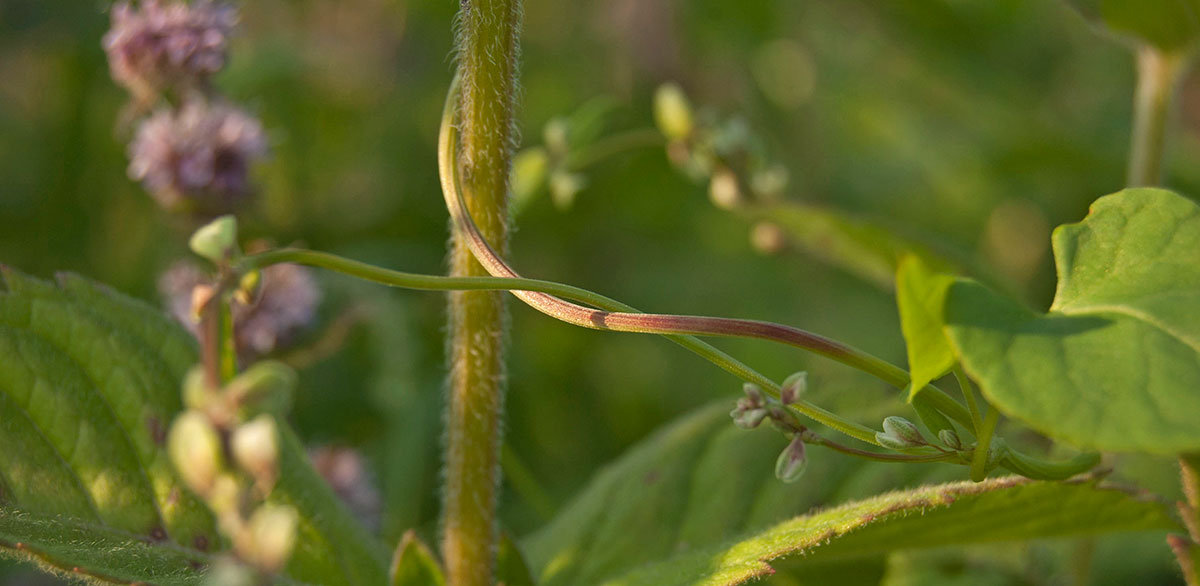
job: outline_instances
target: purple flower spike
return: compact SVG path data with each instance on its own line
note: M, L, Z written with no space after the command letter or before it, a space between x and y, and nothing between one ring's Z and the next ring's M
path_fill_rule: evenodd
M208 0L198 0L193 3L173 2L165 3L160 0L144 0L136 6L125 0L112 7L110 31L103 37L103 46L108 56L112 76L116 82L126 87L140 100L149 103L155 94L169 87L199 87L226 65L229 38L238 18L234 7Z
M267 145L265 134L258 120L233 106L192 101L184 104L178 112L161 110L142 123L130 148L129 176L143 183L144 187L167 209L183 208L204 215L215 215L229 212L252 193L249 175L251 164L266 155Z

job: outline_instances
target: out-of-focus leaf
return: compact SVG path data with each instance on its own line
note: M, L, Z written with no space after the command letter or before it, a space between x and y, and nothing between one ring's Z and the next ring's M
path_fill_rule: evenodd
M954 281L953 277L935 272L918 256L907 256L901 261L896 280L896 293L902 331L906 342L912 389L918 390L947 372L955 364L955 355L943 329L943 311L946 292Z
M802 552L808 560L840 559L874 555L896 550L1108 532L1170 529L1176 526L1165 505L1090 481L1073 483L1035 482L1008 476L979 483L952 483L887 494L822 512L796 518L733 544L679 555L668 561L638 568L623 576L601 582L606 586L631 586L736 585L773 572L768 561Z
M1086 17L1118 35L1132 37L1166 51L1174 51L1195 43L1200 36L1200 0L1069 0L1071 4Z
M1059 280L1057 295L1048 314L1036 314L971 282L958 282L949 291L946 310L947 330L966 368L993 404L1043 433L1086 449L1172 454L1200 449L1200 303L1200 206L1178 194L1156 189L1132 189L1098 199L1083 222L1059 227L1053 237Z
M899 234L885 227L824 207L798 203L787 203L752 209L746 213L752 219L772 222L783 228L790 245L803 252L857 276L882 288L890 290L895 287L895 278L901 257L907 254L921 257L934 271L952 273L973 273L985 278L991 278L976 267L963 268L966 263L952 259L929 245Z
M80 573L108 574L114 567L135 580L155 582L155 570L131 547L108 550L105 565L91 566L92 556L71 557L87 547L87 539L102 541L114 535L194 558L218 546L212 515L178 480L162 448L166 430L181 407L179 386L186 369L197 361L194 342L183 329L153 308L76 277L63 277L59 287L3 268L7 291L0 294L0 446L0 499L9 512L0 553L43 552L34 558L54 567L79 568ZM298 540L287 574L294 579L321 584L379 584L386 578L377 544L352 520L313 469L294 434L283 429L279 479L271 498L295 507L301 517ZM44 539L53 526L73 529L74 548ZM148 573L139 577L135 572L140 566ZM91 528L98 532L85 540Z
M502 533L497 556L496 583L501 586L535 586L530 570L518 545L507 533Z
M419 539L414 532L410 531L404 534L398 546L392 564L390 585L395 586L444 586L445 582L443 571L433 553Z

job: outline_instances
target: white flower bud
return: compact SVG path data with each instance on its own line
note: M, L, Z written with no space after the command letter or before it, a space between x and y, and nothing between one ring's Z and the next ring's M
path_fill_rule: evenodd
M803 474L807 467L806 449L805 444L799 435L795 435L790 443L780 454L776 462L775 473L780 480L786 483L796 482Z
M231 449L235 459L240 467L254 478L264 493L268 492L278 472L278 432L273 416L263 414L253 420L238 427L234 432L231 439Z
M793 374L786 378L781 385L780 400L785 406L793 403L803 395L807 390L807 372L801 371Z
M206 417L199 412L188 411L178 417L172 426L168 438L168 453L180 476L188 487L201 496L209 495L215 480L223 467L223 458L221 441L217 431Z
M290 556L295 543L298 521L295 510L287 506L264 504L255 511L251 517L248 527L252 551L248 557L253 560L258 567L269 572L276 572L282 569Z

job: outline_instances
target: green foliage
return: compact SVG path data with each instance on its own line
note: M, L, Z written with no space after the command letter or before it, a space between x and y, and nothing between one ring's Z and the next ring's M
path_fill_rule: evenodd
M405 533L397 547L392 564L390 585L395 586L445 586L445 578L440 565L434 555L429 549L412 531Z
M918 256L906 256L901 260L896 277L896 293L901 327L906 343L912 393L916 392L951 369L955 363L954 351L942 329L942 315L946 293L954 281L953 277L936 272Z
M955 483L884 495L773 525L816 504L806 491L838 484L838 475L827 468L810 473L811 483L788 486L773 479L770 466L781 439L769 433L747 432L730 427L720 405L689 415L643 443L601 473L552 523L525 541L525 549L543 585L735 584L772 571L764 562L801 551L814 560L867 556L898 549L1106 532L1177 528L1163 505L1091 482L1039 483L1009 477L977 484ZM771 495L785 486L782 498Z
M1175 528L1176 524L1164 504L1141 499L1123 491L1098 485L1095 481L1072 483L1033 482L1009 476L980 483L957 483L925 487L882 495L829 510L796 518L731 544L676 556L667 562L639 568L617 579L604 582L605 586L733 585L773 572L767 562L788 555L804 553L806 562L865 556L900 550L1119 531L1132 531Z
M182 559L200 559L219 545L211 514L178 480L162 446L167 427L180 409L180 380L196 358L191 336L155 309L72 276L61 277L59 287L4 268L7 292L0 294L0 410L0 480L6 551L58 567L79 568L85 573L155 582ZM282 430L280 477L271 499L294 506L301 516L298 544L287 575L308 582L328 584L379 584L385 574L377 547L348 515L309 464L305 452L290 430ZM104 544L112 540L141 542L138 547L100 547L84 555L89 540ZM54 527L73 538L64 542L54 540ZM103 552L104 564L92 563Z
M1200 36L1200 0L1139 0L1135 2L1127 0L1071 0L1072 4L1084 15L1116 34L1131 37L1165 51L1179 50L1195 43Z
M949 334L967 370L994 404L1041 432L1088 449L1170 454L1200 449L1200 417L1200 317L1200 254L1200 208L1190 200L1161 189L1132 189L1099 199L1083 222L1058 228L1053 238L1060 285L1049 314L1038 315L971 282L959 281L949 291L945 315Z
M203 575L197 570L212 561L211 556L195 550L163 543L148 543L143 537L102 525L69 518L46 516L0 508L0 543L12 548L13 554L20 558L28 559L56 572L79 577L96 583L122 583L149 582L163 586L189 586L203 584Z

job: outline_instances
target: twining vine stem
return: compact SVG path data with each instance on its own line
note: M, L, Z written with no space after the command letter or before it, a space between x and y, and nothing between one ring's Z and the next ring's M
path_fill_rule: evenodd
M754 383L778 398L780 385L729 355L690 334L766 339L804 348L854 366L902 389L909 381L908 373L875 357L808 332L777 324L722 318L642 314L630 306L584 289L559 283L520 277L483 240L469 215L462 213L456 176L444 172L454 168L453 88L443 123L439 148L444 195L457 228L466 232L469 242L493 277L449 277L415 274L386 269L326 253L296 249L278 249L242 258L237 268L242 271L288 262L320 267L386 285L422 290L506 290L545 314L585 328L660 334L745 381ZM999 463L1004 467L1031 478L1062 479L1087 470L1099 462L1095 454L1082 454L1066 461L1045 461L1005 447ZM877 446L874 429L845 419L801 398L788 406L811 419L861 441ZM970 411L932 384L920 395L935 398L931 405L978 434L985 425L977 405ZM933 452L910 454L882 454L850 448L812 433L806 440L847 454L884 461L949 461L957 459L956 455ZM656 322L638 323L636 318L673 318L685 325L677 330ZM586 304L591 308L565 302L563 298ZM971 392L968 382L963 393ZM973 394L967 401L975 403Z

